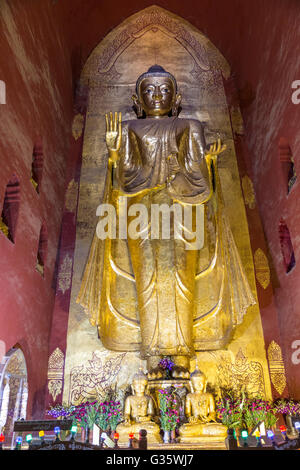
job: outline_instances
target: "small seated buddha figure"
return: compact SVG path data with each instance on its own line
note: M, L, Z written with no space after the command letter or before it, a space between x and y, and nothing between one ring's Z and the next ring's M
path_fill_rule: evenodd
M144 428L147 432L147 438L148 442L153 443L161 442L160 433L160 428L152 419L155 413L153 398L145 394L145 392L148 382L147 377L141 372L140 372L134 376L132 384L133 395L128 396L125 401L124 408L124 421L118 425L116 430L119 434L119 443L127 443L129 438L129 433L133 433L135 438L139 439L139 431Z
M179 430L180 442L198 442L202 440L221 440L227 436L227 427L216 422L215 417L215 404L213 395L206 392L207 378L200 370L195 370L191 375L191 383L192 393L187 394L185 406L185 414L189 422L182 425Z

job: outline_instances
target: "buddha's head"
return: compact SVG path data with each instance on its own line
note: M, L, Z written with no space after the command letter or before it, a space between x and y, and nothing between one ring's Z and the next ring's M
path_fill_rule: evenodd
M177 85L175 77L158 65L154 65L149 68L147 72L142 74L137 80L136 85L136 94L132 98L137 109L138 118L140 117L145 113L147 117L159 118L168 116L172 111L172 115L177 115L179 106L181 101L181 96L177 94Z
M205 374L202 372L198 370L196 370L191 374L190 378L191 378L192 385L194 392L203 393L207 392L206 391L207 380Z
M138 394L136 395L141 395L145 393L145 390L147 386L148 382L146 375L141 371L139 373L135 374L133 378L132 385L133 393Z

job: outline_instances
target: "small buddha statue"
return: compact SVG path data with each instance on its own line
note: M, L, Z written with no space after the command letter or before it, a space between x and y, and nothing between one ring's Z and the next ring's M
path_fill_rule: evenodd
M119 434L119 442L124 443L128 442L129 433L133 433L134 437L138 439L139 431L144 428L147 432L147 438L148 442L156 443L161 442L160 433L160 429L158 425L152 421L152 417L154 416L155 412L153 399L145 393L148 382L146 375L140 372L134 376L132 384L133 395L128 396L125 401L124 408L124 421L118 425L116 430Z
M219 440L227 436L227 427L215 421L215 404L213 395L206 392L207 380L205 374L198 370L196 370L191 375L191 385L192 393L187 394L185 406L185 414L188 419L188 423L182 425L179 430L180 438L180 442L196 442L204 438L209 437L216 440Z

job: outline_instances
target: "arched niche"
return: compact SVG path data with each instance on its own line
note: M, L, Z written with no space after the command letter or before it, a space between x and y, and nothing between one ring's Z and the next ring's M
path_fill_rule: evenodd
M19 347L15 347L6 353L3 357L0 366L0 429L6 437L6 443L12 438L14 421L21 419L26 419L26 415L28 392L27 371L25 358L23 352Z
M279 225L279 237L282 256L284 268L286 273L288 273L295 267L296 263L295 255L291 238L289 229L285 221L281 218Z
M288 195L296 182L297 178L293 156L288 140L284 137L279 138L278 148L279 156L284 183L286 185L287 193Z
M37 193L40 193L40 188L42 179L43 167L44 156L43 153L43 148L42 139L39 137L36 142L33 149L32 158L31 172L31 176L30 180Z
M36 269L43 277L44 275L44 270L46 262L47 256L48 234L47 227L45 222L43 222L40 231L38 246L37 253L36 265Z
M108 352L100 343L81 306L76 303L84 269L97 222L96 209L101 202L104 188L108 157L105 142L105 113L111 111L121 111L123 120L136 119L131 98L135 90L136 78L155 63L162 66L176 77L179 91L183 96L181 116L198 119L204 124L207 144L213 143L219 136L227 148L218 162L220 178L224 196L227 216L251 287L256 297L255 277L245 209L241 189L231 124L224 84L224 80L230 77L230 67L222 55L204 35L185 20L157 6L152 6L133 15L111 31L93 50L82 71L80 83L81 96L87 95L87 105L83 141L83 147L76 234L76 246L74 255L65 370L64 400L69 401L72 394L70 377L74 368L87 366L94 353L99 354L104 364L106 356L115 357L118 353ZM264 371L266 396L270 396L270 388L259 309L257 304L246 317L242 327L236 330L235 340L230 351L224 352L229 361L240 348L248 359L261 364ZM129 382L141 363L136 353L127 353L117 380L118 387ZM215 371L209 373L211 357L207 357L207 371L211 383L215 380ZM256 343L256 347L251 349L248 345Z

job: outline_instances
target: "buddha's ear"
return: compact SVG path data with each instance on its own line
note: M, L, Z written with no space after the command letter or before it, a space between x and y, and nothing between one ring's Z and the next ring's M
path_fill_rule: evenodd
M141 104L137 95L133 94L135 95L132 95L132 99L134 103L136 109L137 117L142 117L143 115L143 109Z
M177 116L178 115L178 111L181 103L182 98L181 94L176 94L175 100L173 105L172 108L172 114L173 116Z
M132 97L132 99L135 105L139 104L139 100L137 95L135 94L133 94Z

